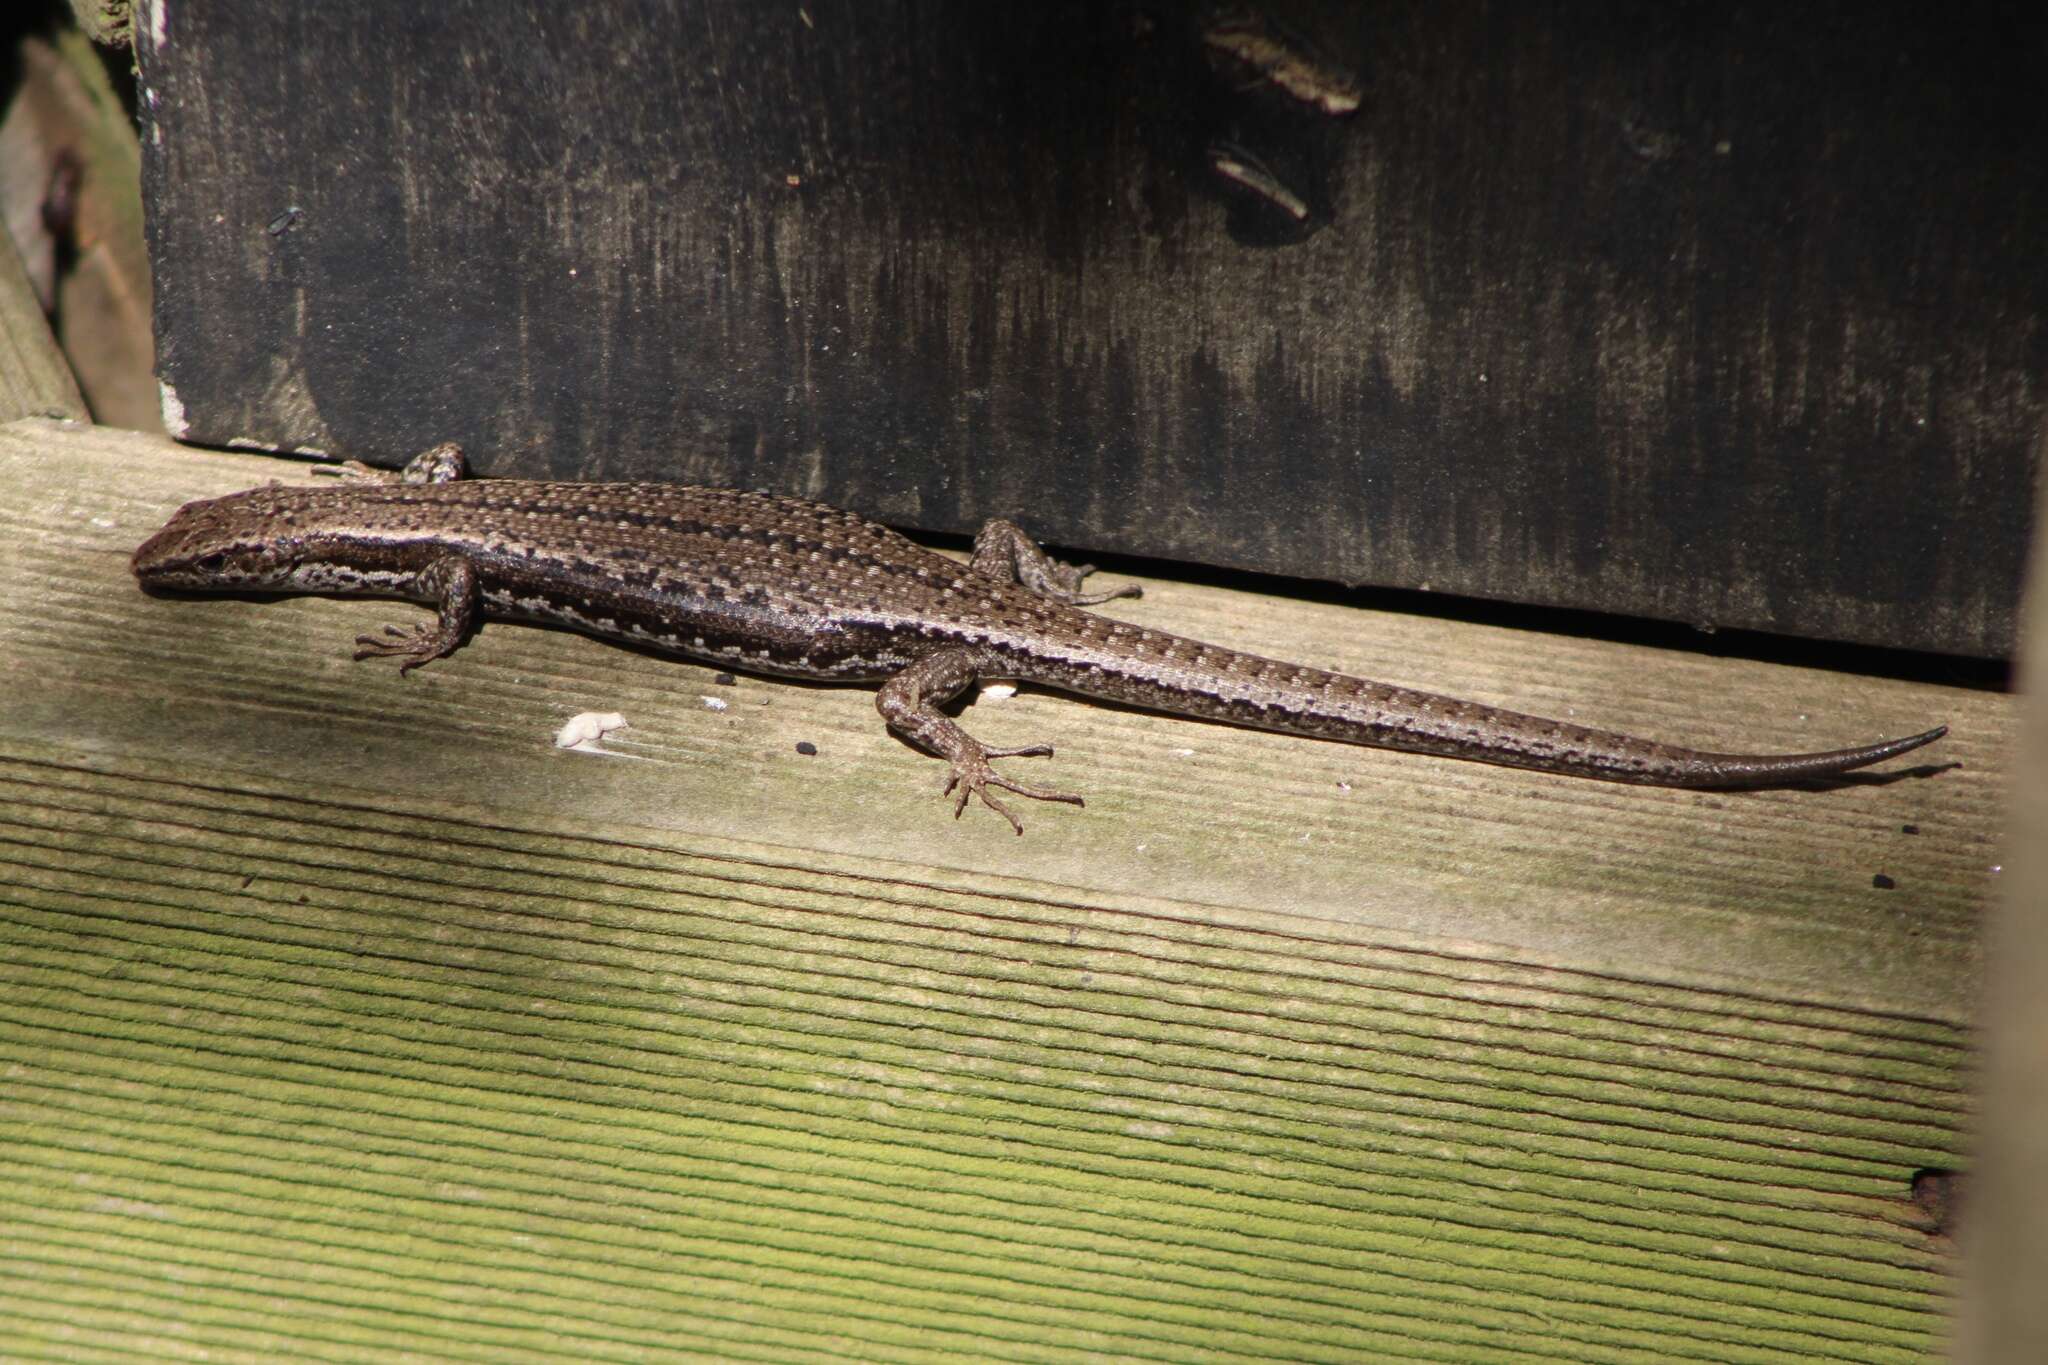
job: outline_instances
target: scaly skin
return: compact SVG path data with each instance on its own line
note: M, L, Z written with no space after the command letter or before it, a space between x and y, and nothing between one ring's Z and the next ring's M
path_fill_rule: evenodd
M133 571L145 588L196 591L369 594L420 600L438 609L434 623L359 639L357 657L397 657L403 672L453 652L482 618L538 622L747 671L820 680L882 683L877 705L890 728L951 763L956 815L974 795L1022 829L989 788L1080 805L1080 798L1016 782L994 771L991 758L1051 754L1049 745L990 751L938 708L975 680L1006 677L1177 714L1320 738L1621 782L1680 787L1755 787L1830 776L1911 751L1946 731L1799 756L1707 753L1240 653L1094 615L1080 608L1137 591L1079 592L1089 569L1051 561L1011 522L988 522L964 567L854 513L801 499L695 486L464 480L460 450L445 445L424 453L396 478L353 467L361 480L323 488L268 487L188 505L134 554Z

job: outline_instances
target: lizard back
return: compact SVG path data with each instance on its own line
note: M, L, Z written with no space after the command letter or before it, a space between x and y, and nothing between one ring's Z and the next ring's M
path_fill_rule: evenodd
M1086 612L989 566L959 564L855 513L804 499L736 490L661 484L587 484L453 479L316 489L271 487L188 505L135 553L134 572L146 586L201 590L380 594L441 603L444 625L406 667L452 650L471 609L451 607L447 582L460 578L486 615L562 625L605 638L770 674L901 685L915 665L949 681L1009 676L1091 696L1245 726L1632 783L1735 787L1796 780L1863 766L1933 741L1942 730L1856 748L1795 755L1711 754L1226 649ZM361 656L401 649L374 643Z

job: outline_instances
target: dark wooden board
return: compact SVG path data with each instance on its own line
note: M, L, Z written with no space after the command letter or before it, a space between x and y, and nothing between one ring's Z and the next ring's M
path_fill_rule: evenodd
M390 461L440 438L464 441L490 472L731 482L812 493L920 528L957 530L1005 514L1065 543L1318 577L1968 653L2009 653L2043 407L2044 177L2035 86L2040 21L1981 6L1306 4L1269 7L1363 80L1362 108L1331 118L1205 59L1195 7L1123 4L655 3L279 6L199 0L155 10L139 35L161 370L173 430L196 442L302 446ZM1229 193L1205 157L1219 138L1252 150L1313 209L1306 225Z

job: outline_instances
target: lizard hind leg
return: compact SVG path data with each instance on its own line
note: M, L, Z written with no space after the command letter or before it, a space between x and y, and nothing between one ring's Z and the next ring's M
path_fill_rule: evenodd
M1142 588L1132 583L1109 590L1089 593L1080 592L1080 585L1094 570L1094 565L1071 565L1050 557L1019 526L1007 520L993 519L984 523L976 537L970 571L1008 583L1016 583L1064 605L1090 606L1118 598L1142 596Z
M989 759L1053 755L1051 745L1035 744L1011 748L992 748L982 745L939 709L979 676L978 662L971 650L956 648L925 655L887 681L877 697L877 707L889 728L921 748L948 761L950 770L942 792L958 793L953 812L958 819L971 796L1007 820L1018 835L1024 831L1020 820L988 790L994 787L1034 799L1084 805L1081 797L1014 781L995 771Z

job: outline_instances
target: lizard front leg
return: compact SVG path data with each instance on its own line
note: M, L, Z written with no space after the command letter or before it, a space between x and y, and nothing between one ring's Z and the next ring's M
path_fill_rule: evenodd
M950 648L924 656L885 682L877 698L877 707L890 729L952 765L943 792L958 792L954 813L958 819L971 795L1008 820L1019 836L1023 825L1011 811L988 792L993 786L1032 798L1083 805L1082 798L1013 781L993 771L989 759L1022 756L1051 756L1053 747L1042 744L991 750L967 734L957 723L938 709L978 678L979 669L975 654L966 648Z
M1118 598L1142 596L1142 588L1131 583L1108 591L1085 593L1078 591L1083 580L1094 572L1094 565L1072 565L1050 558L1016 523L994 518L984 524L977 535L970 567L972 572L1007 582L1014 582L1064 605L1089 606Z
M384 637L367 635L357 636L356 662L373 657L400 657L400 676L428 662L452 653L468 636L480 615L480 585L474 563L458 555L448 555L433 562L416 576L412 596L437 604L437 621L407 630L387 624Z
M389 471L375 468L357 460L346 460L334 465L315 466L312 472L365 482L385 484L432 484L449 482L469 477L466 457L459 444L452 442L444 442L415 455L401 470Z

